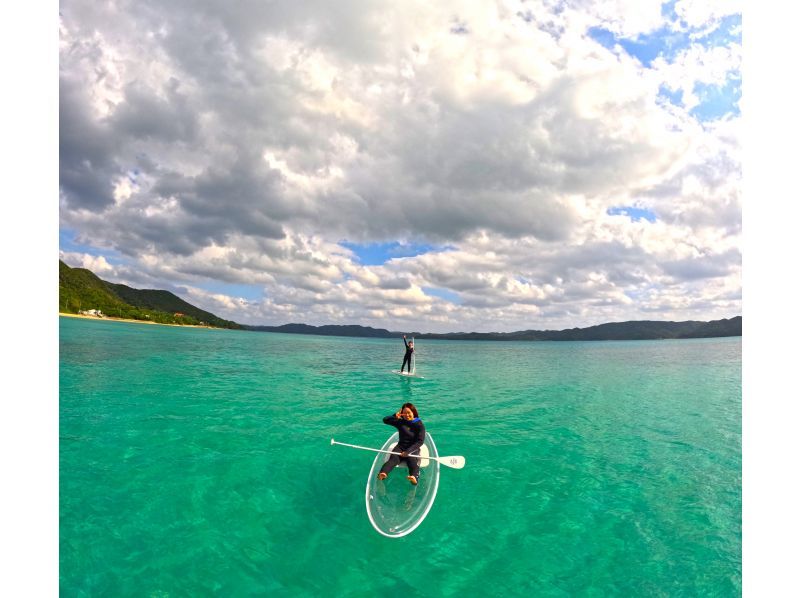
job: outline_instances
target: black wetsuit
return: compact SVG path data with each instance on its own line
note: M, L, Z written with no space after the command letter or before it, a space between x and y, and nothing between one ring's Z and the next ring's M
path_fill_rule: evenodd
M404 367L408 364L408 372L412 374L412 366L411 357L414 351L414 348L409 346L405 338L403 338L404 343L406 348L406 351L403 360L402 366L400 371L402 372Z
M384 417L383 421L385 424L394 426L398 429L399 439L397 446L393 450L393 452L404 452L418 454L421 447L425 439L425 427L420 418L415 418L410 421L398 418L393 415ZM401 457L398 455L390 455L389 458L383 466L380 471L388 475L401 461L405 461L409 469L409 474L419 479L420 460L415 457Z

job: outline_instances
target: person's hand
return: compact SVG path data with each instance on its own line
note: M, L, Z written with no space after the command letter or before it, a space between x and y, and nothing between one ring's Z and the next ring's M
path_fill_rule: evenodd
M405 333L403 336L404 340L406 337Z
M396 418L399 419L404 419L401 411L398 411L395 415Z
M407 457L408 454L407 451L402 451L400 454L401 457Z

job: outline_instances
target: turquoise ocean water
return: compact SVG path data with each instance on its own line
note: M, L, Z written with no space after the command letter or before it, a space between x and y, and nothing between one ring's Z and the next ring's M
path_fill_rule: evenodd
M60 322L59 539L62 596L737 596L741 594L741 338L618 342L518 342L418 341L417 381L390 374L402 363L403 341L197 329L61 318ZM392 540L374 532L365 514L364 490L374 454L330 444L330 439L378 448L393 430L380 421L407 400L416 404L442 455L465 455L468 464L461 471L442 467L437 500L423 524L407 537Z

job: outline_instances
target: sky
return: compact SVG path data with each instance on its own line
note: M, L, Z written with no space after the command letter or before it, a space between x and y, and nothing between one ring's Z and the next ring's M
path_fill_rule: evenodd
M417 2L336 1L150 2L64 0L58 7L58 135L59 255L70 266L88 268L105 280L135 287L166 289L197 306L242 324L357 324L408 332L503 331L571 328L625 320L713 320L742 314L742 3L734 0L629 0Z

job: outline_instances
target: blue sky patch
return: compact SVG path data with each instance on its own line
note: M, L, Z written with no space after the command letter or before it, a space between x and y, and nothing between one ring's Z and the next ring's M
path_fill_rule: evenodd
M714 120L730 114L737 116L740 114L739 101L741 97L741 78L730 79L722 86L703 84L696 84L694 90L700 101L699 105L690 110L690 114L702 121Z
M659 89L658 96L677 106L683 106L683 90L680 89L675 91L672 90L665 85L661 85Z
M634 39L619 39L619 43L628 54L637 58L645 66L650 67L653 61L660 56L668 57L673 56L677 53L677 46L685 47L685 43L681 45L680 41L675 35L670 33L668 29L665 28L651 34L641 35Z
M726 46L732 43L741 43L742 38L741 31L742 18L740 14L725 16L715 29L692 40L692 35L701 33L702 29L690 28L684 31L673 31L669 25L647 34L641 34L634 38L621 37L602 27L591 27L587 32L590 37L608 49L613 50L617 44L630 55L637 58L645 66L650 67L653 61L660 56L669 61L673 60L681 51L687 48L693 43L697 43L707 48L719 46ZM675 2L662 5L662 14L676 22L678 20L674 10ZM685 28L687 23L680 23Z
M678 17L675 8L678 0L670 0L661 4L661 15L664 17L673 21L677 20Z
M76 236L75 232L69 229L59 229L59 249L68 253L81 253L97 257L101 256L107 259L108 263L119 263L122 261L119 253L113 250L104 250L90 245L86 245L76 242L75 238Z
M600 27L591 27L588 31L588 35L607 49L613 49L616 43L616 36L608 30Z
M650 67L653 61L661 55L668 60L674 58L679 51L689 46L690 42L688 34L672 32L667 26L651 33L639 35L635 39L619 37L612 32L601 27L593 27L588 30L588 36L607 48L613 50L616 45L620 46L630 55L636 58L645 66Z
M359 262L363 265L381 265L394 258L407 257L411 257L431 252L438 249L432 245L420 244L401 244L400 242L359 244L343 241L338 244L349 249L354 252Z
M423 292L427 295L440 298L455 304L461 304L461 298L459 294L446 289L434 287L422 287Z
M719 46L726 46L732 43L742 43L742 18L740 14L735 14L724 17L717 28L697 40L700 43L706 47Z
M650 222L655 222L657 218L654 212L647 209L630 206L618 206L607 209L607 214L615 216L618 215L628 216L633 222L644 219Z
M624 290L624 294L634 301L638 302L649 298L652 294L652 290L648 288L646 289L640 289L635 288L631 289Z

